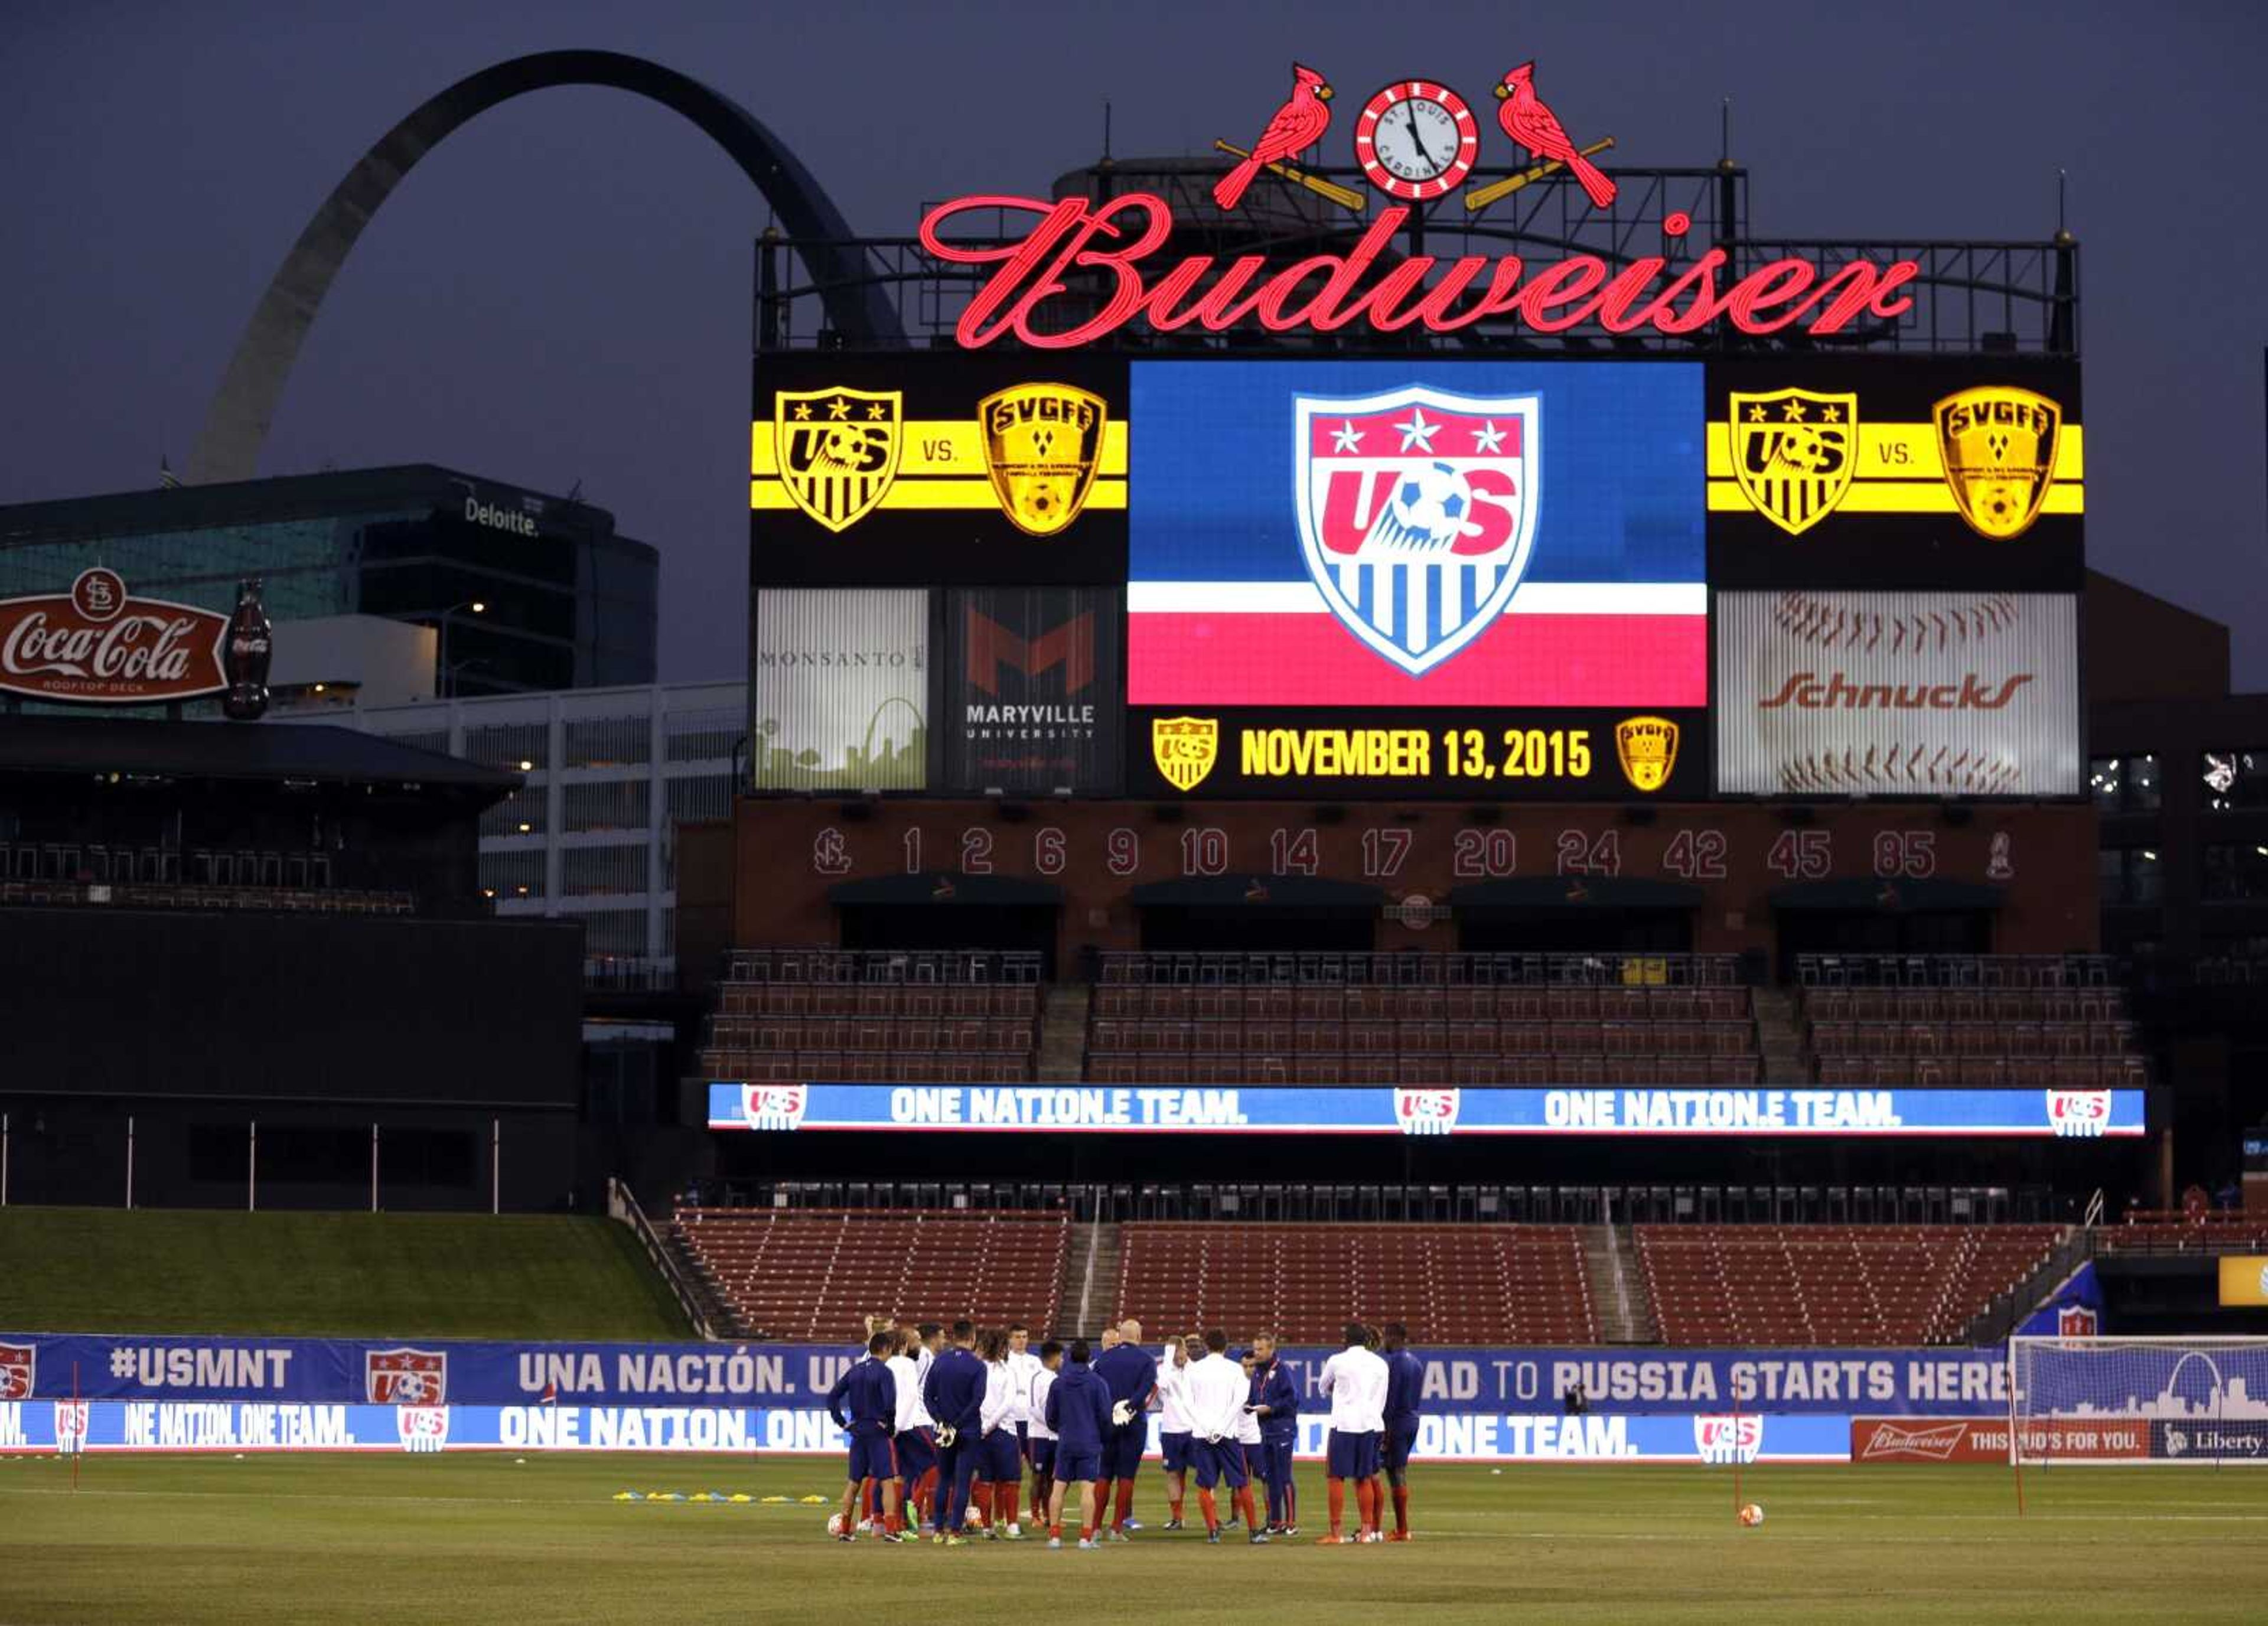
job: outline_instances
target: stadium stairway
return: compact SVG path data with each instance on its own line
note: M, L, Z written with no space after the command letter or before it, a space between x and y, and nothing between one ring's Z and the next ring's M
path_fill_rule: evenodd
M1800 1086L1812 1081L1813 1075L1803 1050L1796 997L1792 990L1783 987L1758 987L1751 991L1754 1016L1763 1061L1763 1079L1767 1085Z
M1035 1079L1042 1081L1079 1081L1085 1077L1086 1036L1092 990L1085 983L1057 983L1046 988L1041 1020Z
M1069 1330L1073 1336L1094 1336L1115 1319L1119 1286L1123 1277L1123 1241L1120 1228L1116 1224L1101 1223L1074 1228L1073 1250L1082 1271L1076 1294L1065 1296L1062 1314L1073 1321ZM1084 1247L1077 1232L1085 1231Z
M1604 1225L1582 1227L1582 1243L1592 1300L1597 1310L1601 1338L1608 1344L1654 1344L1660 1339L1638 1264L1620 1228Z

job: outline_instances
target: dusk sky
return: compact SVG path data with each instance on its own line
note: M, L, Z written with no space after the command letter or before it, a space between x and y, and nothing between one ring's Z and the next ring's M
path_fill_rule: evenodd
M2264 378L2268 4L1907 4L1893 7L1616 3L1611 6L761 5L56 4L18 0L0 10L0 503L153 486L161 454L183 466L230 351L272 272L313 210L369 144L417 103L470 71L532 50L591 46L643 55L700 78L750 108L799 155L860 232L909 234L924 202L973 190L1035 193L1097 154L1107 97L1120 156L1194 153L1250 134L1280 97L1295 57L1359 95L1395 74L1433 75L1481 99L1493 75L1527 57L1563 118L1614 134L1623 165L1702 165L1717 158L1719 99L1733 98L1733 155L1751 170L1750 228L1760 236L2044 239L2054 231L2057 168L2070 172L2070 223L2081 242L2089 558L2099 568L2235 625L2239 687L2268 688ZM430 460L558 493L575 484L663 555L661 676L683 681L744 672L751 244L766 207L729 160L676 114L613 90L545 91L483 115L428 156L369 228L321 311L267 445L265 474Z

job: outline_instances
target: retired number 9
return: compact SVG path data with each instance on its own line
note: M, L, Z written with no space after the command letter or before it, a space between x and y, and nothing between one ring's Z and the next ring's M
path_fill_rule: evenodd
M1448 776L1482 779L1532 777L1582 778L1588 776L1592 763L1588 729L1508 729L1501 734L1502 758L1500 765L1491 763L1484 730L1444 730L1442 739Z

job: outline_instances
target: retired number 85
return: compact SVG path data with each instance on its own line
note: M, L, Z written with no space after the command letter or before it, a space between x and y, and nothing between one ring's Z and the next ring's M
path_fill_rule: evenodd
M1491 761L1486 735L1481 729L1444 730L1442 739L1448 776L1484 779L1528 777L1582 778L1589 775L1592 761L1588 731L1584 729L1507 729L1501 734L1501 764Z

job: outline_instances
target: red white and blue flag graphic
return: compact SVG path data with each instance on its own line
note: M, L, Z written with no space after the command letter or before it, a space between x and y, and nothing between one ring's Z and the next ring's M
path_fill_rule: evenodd
M1138 362L1133 365L1128 664L1130 703L1138 706L1704 707L1707 700L1704 415L1698 365L1597 363L1323 362Z

